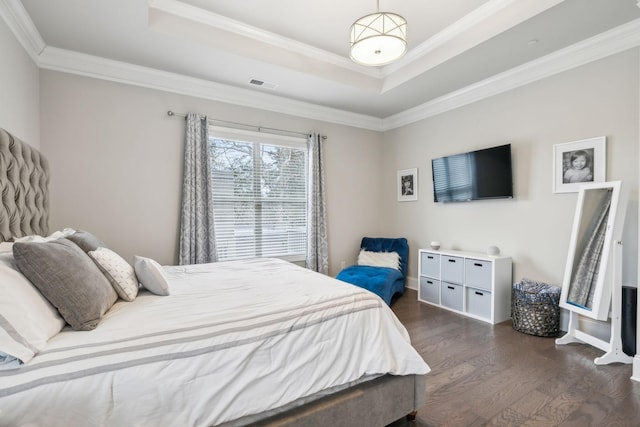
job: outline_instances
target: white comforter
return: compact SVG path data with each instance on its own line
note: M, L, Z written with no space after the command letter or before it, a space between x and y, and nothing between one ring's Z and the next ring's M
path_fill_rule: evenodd
M0 372L0 426L209 426L279 407L323 390L350 383L363 377L388 373L399 375L426 374L430 369L410 344L407 332L388 307L375 294L273 258L244 261L166 268L170 278L170 296L162 297L142 292L134 302L118 302L108 313L95 330L86 332L64 330L49 341L45 349L27 364L18 369Z

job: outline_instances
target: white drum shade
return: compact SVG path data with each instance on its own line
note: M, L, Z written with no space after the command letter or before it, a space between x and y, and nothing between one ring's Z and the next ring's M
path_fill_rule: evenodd
M378 66L390 63L401 57L406 51L406 20L399 15L393 13L383 12L379 12L373 14L367 15L357 20L351 27L351 47L350 56L353 61L360 64L370 66Z

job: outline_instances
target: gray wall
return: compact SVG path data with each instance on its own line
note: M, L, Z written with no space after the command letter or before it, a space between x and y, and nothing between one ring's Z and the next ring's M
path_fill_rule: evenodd
M638 201L639 72L637 48L438 116L381 134L373 132L120 84L44 70L39 71L6 26L0 20L0 48L11 67L0 68L0 125L43 151L52 165L52 228L72 227L90 229L129 260L134 254L148 255L167 265L176 261L184 121L166 116L168 108L179 112L196 111L221 119L303 131L315 130L329 136L326 146L331 274L336 274L342 261L351 264L355 259L360 238L364 235L407 236L411 246L410 276L417 277L416 250L436 239L445 247L484 252L489 245L496 245L514 259L514 280L525 276L560 284L562 277L577 194L552 194L551 189L552 145L600 135L608 136L607 178L623 180L633 202ZM432 203L430 158L500 144L513 143L516 199L446 205ZM396 170L419 167L420 196L418 202L397 203L395 190ZM634 282L637 275L637 253L627 251L626 282ZM630 210L637 230L637 205ZM636 238L625 239L629 246L637 245L637 231Z
M37 148L40 144L39 103L39 82L38 78L39 72L37 67L26 53L18 41L2 19L0 19L0 49L2 66L0 66L0 126L31 145Z
M235 106L158 91L56 72L41 70L41 148L52 164L52 227L56 229L66 227L82 228L93 232L129 260L136 254L152 257L165 265L177 262L177 251L184 130L184 119L166 116L167 109L182 113L192 111L207 114L213 118L262 126L307 132L314 130L326 135L325 150L331 274L337 274L342 260L355 259L362 235L379 235L379 189L383 179L379 172L382 163L382 134L349 127L292 117L281 114Z
M444 248L483 252L491 245L496 245L514 261L514 280L526 277L558 284L562 282L577 197L577 193L552 194L552 169L553 145L603 135L607 137L607 180L622 180L632 202L627 244L626 282L635 285L637 278L638 124L639 111L638 106L638 49L633 49L423 121L388 132L384 136L383 232L387 234L408 236L413 255L418 248L427 246L431 240L439 240ZM431 158L505 143L512 143L514 170L515 199L449 204L435 204L432 195ZM396 202L395 181L396 170L418 166L420 194L417 202ZM417 258L413 256L408 273L415 278L417 274Z

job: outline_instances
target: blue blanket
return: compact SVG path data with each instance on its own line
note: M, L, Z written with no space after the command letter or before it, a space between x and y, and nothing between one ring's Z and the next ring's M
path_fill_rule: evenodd
M402 295L404 292L405 283L403 274L397 269L382 267L364 266L354 265L344 269L337 275L337 279L353 284L370 291L378 295L389 305L394 294Z

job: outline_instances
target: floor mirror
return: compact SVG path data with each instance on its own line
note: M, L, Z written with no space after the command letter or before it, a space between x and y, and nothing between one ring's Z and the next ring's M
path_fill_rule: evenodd
M595 360L596 365L615 362L630 363L632 359L623 353L620 335L621 289L622 282L621 275L622 245L621 237L625 210L624 201L621 202L621 181L582 185L579 190L559 306L568 310L570 314L568 330L566 335L556 340L556 344L566 344L572 342L581 342L590 344L605 351L605 355ZM605 322L611 315L611 335L609 343L579 330L579 315Z
M620 181L588 185L582 186L579 191L564 278L560 302L561 307L598 320L607 320L611 291L611 285L606 279L614 231L617 227L616 218L620 189Z

